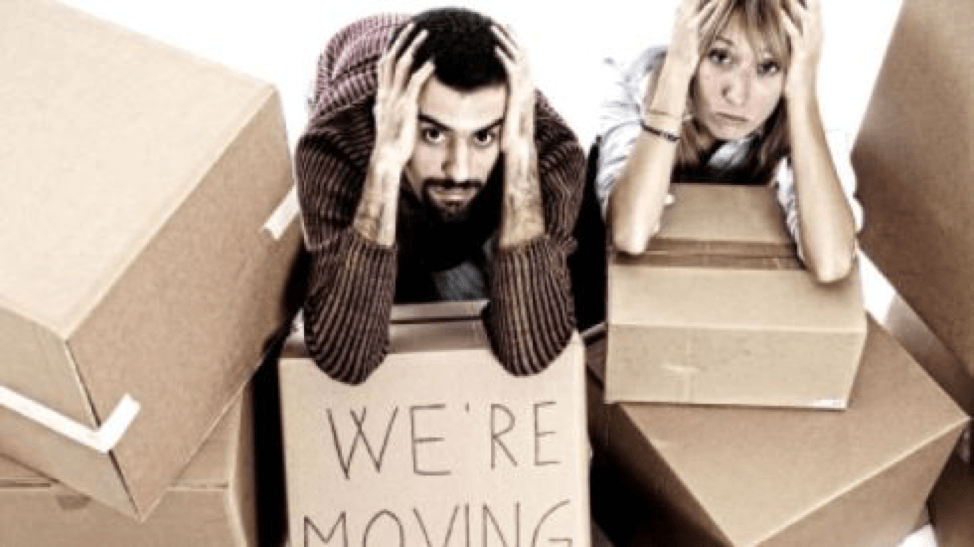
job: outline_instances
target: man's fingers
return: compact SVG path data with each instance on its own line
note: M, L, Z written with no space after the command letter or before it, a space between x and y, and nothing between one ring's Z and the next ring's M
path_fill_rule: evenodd
M422 87L435 71L435 66L432 61L426 61L420 69L413 73L406 88L406 92L410 99L418 101L418 96Z
M386 87L391 84L393 73L393 69L400 52L403 48L406 41L415 25L411 21L405 25L397 36L395 40L385 51L377 64L378 80L380 87Z
M423 28L416 36L409 45L407 49L401 54L396 62L392 80L393 89L398 90L405 89L406 81L412 67L415 52L426 38L428 34L427 30Z
M497 25L492 25L491 28L501 47L508 58L515 61L519 58L519 51L512 37L506 29L504 29Z

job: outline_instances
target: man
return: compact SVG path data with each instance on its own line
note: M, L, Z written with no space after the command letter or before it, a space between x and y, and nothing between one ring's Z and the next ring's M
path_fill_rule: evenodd
M534 88L525 55L508 32L481 15L462 9L437 9L414 16L376 16L351 24L332 38L320 60L312 118L296 149L296 173L312 265L309 293L304 308L307 345L318 365L332 377L350 383L363 382L385 357L392 302L491 299L483 318L496 356L513 375L541 372L565 347L575 327L571 288L565 257L573 250L572 230L582 194L584 154L571 131Z

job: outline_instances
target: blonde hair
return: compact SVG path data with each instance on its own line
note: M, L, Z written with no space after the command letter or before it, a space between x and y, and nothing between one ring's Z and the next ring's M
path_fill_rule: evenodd
M788 67L790 57L790 48L787 35L779 19L779 0L732 0L715 14L717 23L702 37L700 56L705 57L719 34L735 16L739 18L752 46L756 51L758 45L765 45L782 68ZM758 149L747 169L751 181L759 183L769 183L780 160L790 152L790 146L787 129L787 114L784 101L780 101L773 112L760 128ZM701 168L703 152L701 129L696 120L691 116L683 122L674 170L674 180L686 178L688 174ZM692 107L695 100L696 75L690 85L687 110L692 114Z

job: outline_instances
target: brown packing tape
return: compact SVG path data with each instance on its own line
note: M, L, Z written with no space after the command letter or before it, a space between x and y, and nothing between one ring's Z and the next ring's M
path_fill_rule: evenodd
M639 256L634 260L624 262L620 259L619 264L646 266L700 268L717 269L772 270L799 270L803 268L801 261L796 257L746 256L669 253L657 253L650 251Z
M702 240L662 237L657 237L651 241L648 251L650 253L735 256L746 257L752 256L792 258L796 256L796 245L789 243L748 242L736 241Z

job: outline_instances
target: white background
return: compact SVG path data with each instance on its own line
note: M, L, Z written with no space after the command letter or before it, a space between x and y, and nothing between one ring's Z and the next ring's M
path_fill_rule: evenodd
M306 124L306 101L317 58L328 38L342 27L362 16L383 12L411 13L443 4L415 0L398 2L371 0L251 0L66 0L68 4L275 84L280 91L292 146ZM607 56L626 62L646 45L666 44L678 0L590 0L573 4L532 2L528 0L455 1L455 4L479 10L512 27L531 57L537 84L574 129L586 150L594 136ZM902 0L822 0L825 35L819 81L820 103L826 127L843 131L851 142L857 134ZM866 307L882 318L893 292L866 260L862 260Z

